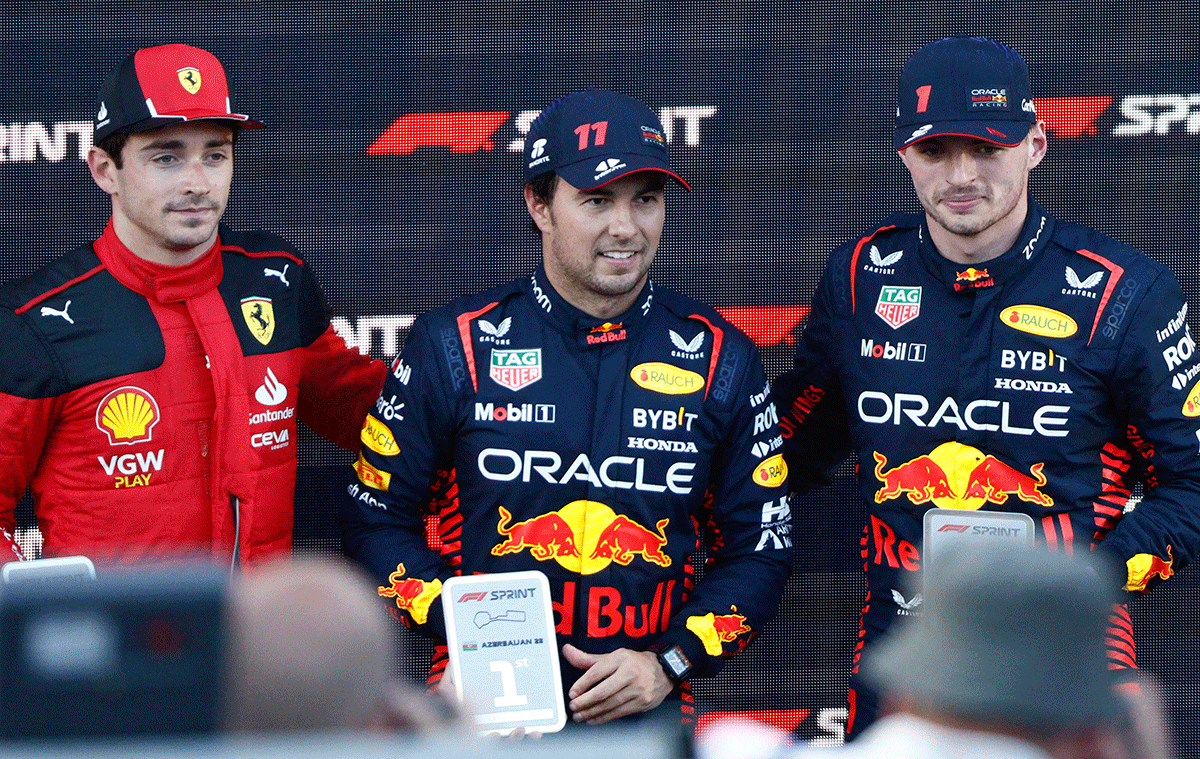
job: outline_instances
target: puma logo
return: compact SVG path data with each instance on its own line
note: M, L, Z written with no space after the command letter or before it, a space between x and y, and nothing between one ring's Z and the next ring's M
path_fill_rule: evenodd
M280 271L264 267L264 276L274 276L279 278L283 282L285 286L291 286L285 276L289 265L285 264L282 271Z
M49 316L57 316L62 318L72 325L75 323L68 313L68 310L72 301L68 300L61 311L52 308L48 306L42 306L40 310L40 315L44 317Z

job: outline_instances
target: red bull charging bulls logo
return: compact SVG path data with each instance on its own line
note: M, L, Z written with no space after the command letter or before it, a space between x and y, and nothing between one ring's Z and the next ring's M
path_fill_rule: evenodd
M490 550L493 556L519 553L528 549L533 557L540 561L554 560L566 569L587 575L596 573L614 562L626 567L637 558L663 567L670 566L672 560L664 551L667 541L665 531L670 519L660 519L652 531L626 516L617 514L609 507L598 502L579 500L568 504L557 511L539 515L513 524L511 513L503 507L499 508L500 518L496 531L505 538Z
M1164 580L1174 575L1172 548L1169 544L1166 551L1167 556L1165 560L1152 554L1140 553L1127 560L1128 580L1123 589L1129 591L1145 591L1151 579L1158 578Z
M409 612L416 623L423 624L427 621L429 609L434 600L440 595L442 582L438 578L428 582L417 578L405 577L406 571L404 564L400 563L395 571L389 577L390 586L381 586L376 589L380 597L395 599L397 608Z
M885 471L887 460L883 454L875 452L875 476L883 484L874 497L876 504L906 495L915 506L930 502L941 508L976 510L988 503L1003 505L1011 494L1026 502L1048 507L1053 505L1053 500L1040 489L1048 482L1042 473L1043 463L1034 464L1027 475L976 449L956 442L948 442L937 447L932 452Z
M716 615L710 611L707 615L689 617L686 622L686 627L700 639L704 646L706 653L712 656L722 655L724 643L736 641L740 636L747 635L753 631L746 623L746 618L742 615L736 613L738 607L732 606L730 611L735 612L727 615Z

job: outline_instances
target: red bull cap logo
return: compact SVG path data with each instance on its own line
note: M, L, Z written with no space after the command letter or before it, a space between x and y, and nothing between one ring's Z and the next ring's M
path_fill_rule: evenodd
M398 609L409 612L413 620L419 624L425 624L428 619L429 608L440 595L442 583L437 577L431 581L426 581L416 578L406 577L406 568L402 562L389 577L390 586L379 586L376 593L381 597L394 599Z
M716 615L712 612L702 616L690 616L686 622L686 627L702 641L707 655L718 656L723 653L723 644L736 641L740 636L749 635L753 630L747 625L745 616L736 613L738 607L730 606L733 613L726 615Z
M1122 588L1127 591L1145 591L1150 580L1156 577L1165 580L1174 575L1172 547L1168 544L1166 561L1152 554L1140 553L1127 560L1127 584Z
M636 559L666 567L671 565L671 557L664 552L667 542L665 531L670 519L660 519L652 532L627 516L616 514L610 507L594 501L578 500L568 504L557 511L539 515L513 524L511 513L504 507L499 508L500 519L496 531L505 538L490 550L495 557L527 551L538 561L553 560L566 569L588 575L601 571L613 563L628 567Z
M940 508L978 510L988 503L1003 505L1011 494L1026 502L1048 507L1055 502L1040 489L1048 482L1042 472L1045 463L1034 463L1027 475L976 449L957 442L946 442L927 454L886 470L888 461L882 453L874 452L875 476L883 484L873 498L878 503L906 496L914 506L930 502Z

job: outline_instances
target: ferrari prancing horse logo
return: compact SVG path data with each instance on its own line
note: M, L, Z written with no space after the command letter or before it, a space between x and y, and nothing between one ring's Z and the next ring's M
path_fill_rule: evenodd
M196 67L185 67L177 71L178 78L181 84L187 92L193 95L197 94L202 85L201 73Z
M269 344L273 336L275 324L271 299L257 296L244 298L240 301L242 311L245 321L253 336L263 345Z

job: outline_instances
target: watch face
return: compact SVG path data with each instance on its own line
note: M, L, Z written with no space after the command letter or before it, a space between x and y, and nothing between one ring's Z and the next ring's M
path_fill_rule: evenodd
M690 663L679 647L675 646L662 652L661 656L664 663L668 665L669 670L674 677L681 677L686 674L690 669Z

